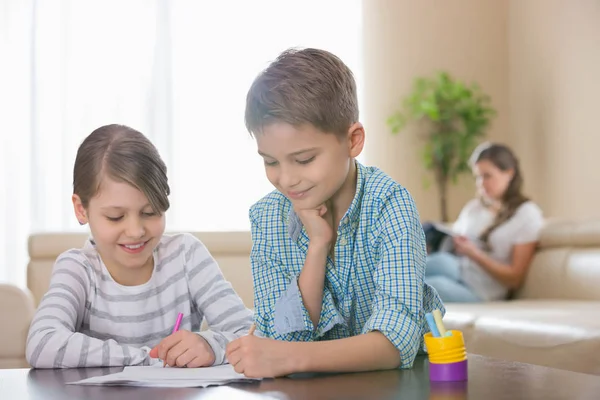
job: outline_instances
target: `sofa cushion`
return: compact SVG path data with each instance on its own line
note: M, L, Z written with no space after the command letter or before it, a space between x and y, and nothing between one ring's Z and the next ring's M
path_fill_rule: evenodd
M600 282L600 248L551 248L547 249L540 249L537 253L529 271L525 284L517 293L517 297L523 299L550 299L589 300L600 301L600 290L598 290L598 282Z
M574 301L517 300L506 302L499 302L483 304L447 304L448 311L444 320L448 328L463 330L468 351L477 354L585 373L600 374L600 363L597 358L600 353L600 320L594 317L600 307L600 302Z
M597 247L600 242L600 218L589 218L576 220L572 219L561 219L555 218L550 219L542 231L540 241L542 246L546 248L565 247Z
M25 346L28 330L35 311L33 299L31 293L11 285L5 284L0 284L0 315L2 318L3 325L1 329L2 333L0 343L0 368L7 367L26 367L25 354Z
M596 289L600 280L600 219L590 219L577 221L553 219L548 221L541 233L539 247L532 262L523 287L517 292L515 297L523 299L559 299L600 301L600 291Z

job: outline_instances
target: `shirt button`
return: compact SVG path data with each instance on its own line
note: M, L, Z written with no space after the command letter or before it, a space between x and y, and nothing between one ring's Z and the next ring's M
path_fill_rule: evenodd
M347 241L346 238L341 238L340 241L340 245L344 246L347 245Z

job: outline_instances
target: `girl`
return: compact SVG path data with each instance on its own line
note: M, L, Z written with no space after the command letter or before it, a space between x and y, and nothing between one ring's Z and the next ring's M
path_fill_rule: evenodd
M126 126L108 125L93 131L79 147L74 167L73 192L72 198L75 214L81 224L90 224L91 237L82 248L69 250L59 256L54 266L49 288L42 300L30 327L26 350L27 360L33 368L56 368L143 365L155 364L160 359L170 366L198 367L222 364L225 360L225 345L249 331L253 316L223 276L217 264L200 241L190 234L165 235L165 213L169 207L169 188L165 165L156 149L144 135ZM212 330L199 332L203 316ZM172 334L179 313L183 313L180 329Z
M465 205L453 227L453 231L459 234L452 239L456 255L446 252L434 253L428 256L425 281L435 288L444 302L474 302L506 299L509 290L518 288L523 282L535 251L540 232L543 225L543 216L540 209L535 203L524 196L521 191L523 182L518 160L510 149L503 145L486 143L479 146L472 155L471 162L480 198L472 200Z

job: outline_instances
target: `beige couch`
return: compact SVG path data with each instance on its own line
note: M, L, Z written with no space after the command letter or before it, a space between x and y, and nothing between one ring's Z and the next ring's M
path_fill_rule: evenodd
M533 263L525 285L513 301L472 305L464 304L449 304L445 321L449 327L463 330L469 352L582 372L600 374L600 314L600 219L580 222L551 221L543 232L540 246ZM29 244L28 286L33 295L11 287L0 287L0 320L14 322L0 329L0 367L13 367L25 365L24 348L27 327L37 304L47 288L54 259L64 250L82 245L87 236L79 234L39 234L31 236ZM248 307L252 307L252 287L249 263L250 237L248 232L227 233L197 233L219 263L225 275L231 282Z
M474 353L579 372L600 374L600 218L581 221L549 221L542 233L540 244L524 285L512 301L481 304L449 304L445 321L450 327L462 330L465 334L468 350Z

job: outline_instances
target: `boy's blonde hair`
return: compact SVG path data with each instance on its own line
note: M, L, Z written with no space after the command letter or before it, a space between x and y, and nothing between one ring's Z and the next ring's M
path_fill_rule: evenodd
M245 124L251 134L261 133L264 126L274 122L284 122L296 126L310 124L324 132L345 135L352 124L358 122L359 114L355 80L351 71L338 57L327 51L311 48L304 49L288 49L280 55L255 79L247 95L245 115Z
M118 182L124 182L140 190L147 198L154 212L162 214L167 211L170 205L168 198L170 190L166 173L167 169L156 148L143 134L127 126L114 124L100 127L92 132L82 143L78 150L74 166L73 177L73 193L79 196L84 207L88 207L90 199L98 193L102 179L105 175Z

